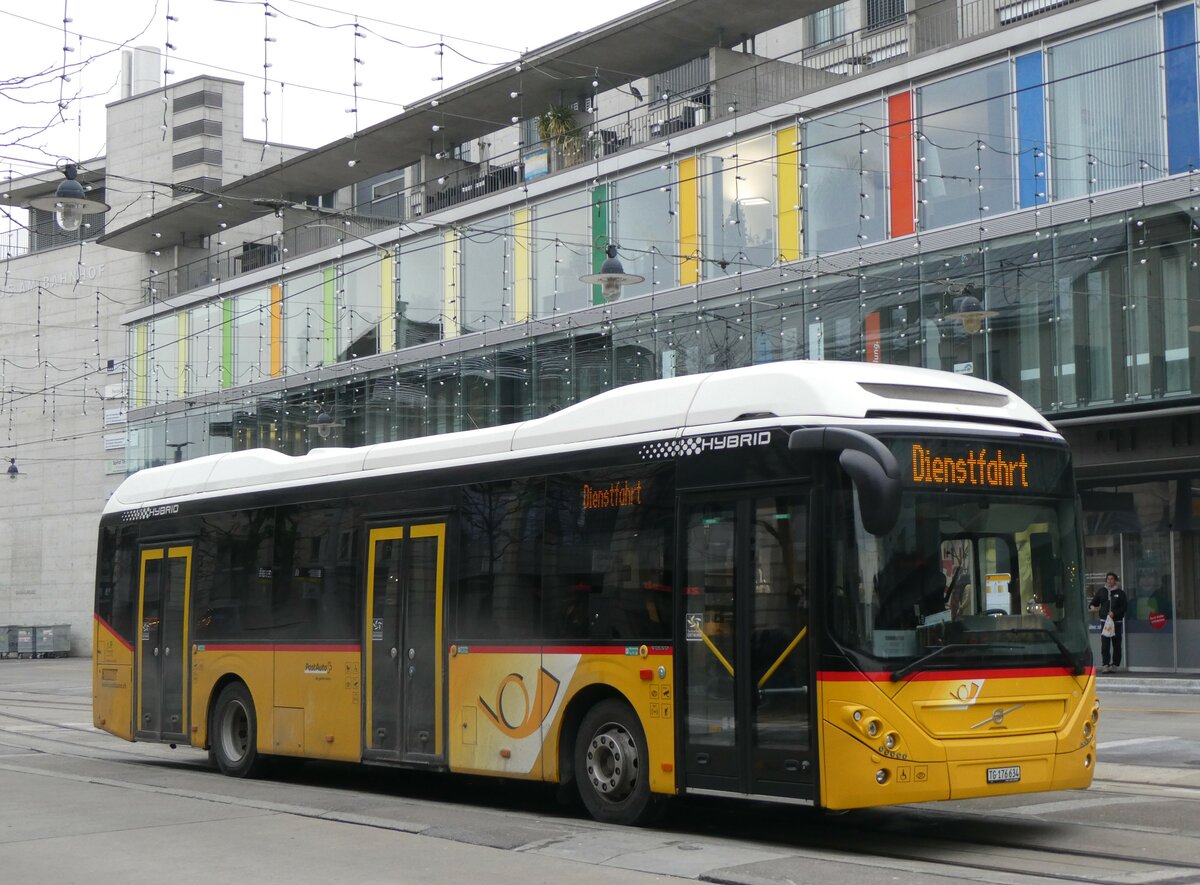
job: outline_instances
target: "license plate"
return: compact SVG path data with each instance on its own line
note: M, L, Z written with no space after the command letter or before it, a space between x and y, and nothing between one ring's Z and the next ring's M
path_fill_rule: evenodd
M1019 766L1011 766L1009 767L987 768L987 784L1019 782L1021 777L1021 770Z

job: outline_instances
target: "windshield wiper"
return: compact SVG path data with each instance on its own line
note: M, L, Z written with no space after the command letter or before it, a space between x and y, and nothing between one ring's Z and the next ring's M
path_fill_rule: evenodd
M1031 632L1047 635L1061 652L1063 660L1071 667L1074 675L1083 675L1084 667L1078 655L1072 652L1055 632L1046 628L1037 628L1025 627L1023 628L1008 628L1005 632L1013 634Z
M967 648L979 649L985 647L975 643L953 643L934 647L931 651L891 673L890 678L893 682L899 681L911 673L922 668L928 662L950 649Z

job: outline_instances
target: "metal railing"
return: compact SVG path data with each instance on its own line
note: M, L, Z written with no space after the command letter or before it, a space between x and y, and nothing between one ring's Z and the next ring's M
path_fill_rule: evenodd
M154 303L253 271L280 264L285 260L330 248L347 239L359 239L397 224L394 219L378 219L361 216L339 216L333 221L320 221L287 229L283 233L244 243L238 248L223 250L211 256L151 275L145 282L144 287L147 303Z

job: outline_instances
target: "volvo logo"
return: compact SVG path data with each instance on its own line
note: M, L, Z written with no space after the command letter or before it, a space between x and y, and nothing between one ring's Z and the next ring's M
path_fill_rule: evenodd
M989 724L999 727L1003 727L1005 717L1009 714L1023 707L1025 703L1020 703L1006 709L1001 707L995 708L989 717L970 727L973 729L977 729Z

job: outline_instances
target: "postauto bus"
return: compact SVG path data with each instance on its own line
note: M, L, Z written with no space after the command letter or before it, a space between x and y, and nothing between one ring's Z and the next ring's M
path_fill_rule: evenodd
M137 472L120 485L101 516L95 604L94 716L96 726L126 739L206 748L224 774L248 777L272 756L359 762L575 785L588 811L602 821L644 823L667 797L690 793L750 797L839 809L1086 787L1092 779L1098 712L1084 610L1079 516L1068 448L1049 423L1007 390L974 378L904 367L795 361L632 384L525 423L290 457L263 449L220 454Z

